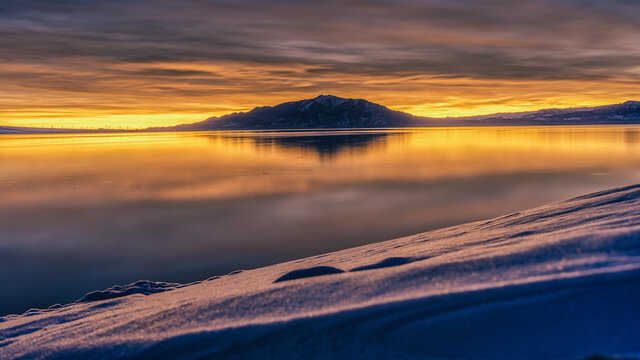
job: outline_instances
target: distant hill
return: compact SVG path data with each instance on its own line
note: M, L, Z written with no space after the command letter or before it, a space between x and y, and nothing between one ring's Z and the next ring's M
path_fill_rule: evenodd
M556 109L546 109L532 112L506 113L470 117L445 119L453 124L466 126L483 125L588 125L611 124L640 124L640 101L628 101L619 104L591 107Z
M248 112L231 114L220 117L213 117L201 122L176 126L175 130L222 130L229 129L240 130L263 129L318 129L341 128L376 128L418 126L429 126L427 120L402 112L391 110L384 106L361 99L349 99L328 95L321 95L316 98L284 103L274 106L257 107Z

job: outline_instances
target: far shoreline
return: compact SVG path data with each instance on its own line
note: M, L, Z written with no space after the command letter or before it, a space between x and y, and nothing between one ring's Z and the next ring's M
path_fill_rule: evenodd
M378 127L356 128L294 128L272 129L213 129L207 130L175 129L84 129L50 128L17 128L4 126L0 126L0 135L54 135L58 134L62 135L77 134L116 134L139 133L171 133L208 132L240 132L244 131L259 132L316 132L320 131L333 132L368 131L401 130L416 130L449 128L454 129L492 128L560 128L565 127L569 128L620 127L639 127L640 123L594 123L592 124L532 124L528 125L516 124L503 124L499 125L489 124L457 125L438 125L418 127Z

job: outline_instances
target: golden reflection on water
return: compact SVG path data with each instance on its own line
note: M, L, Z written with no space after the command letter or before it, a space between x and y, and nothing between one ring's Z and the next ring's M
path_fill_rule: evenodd
M506 173L565 172L584 170L603 172L619 169L634 171L640 163L640 135L637 127L492 127L488 128L444 128L378 131L302 132L206 132L48 135L4 135L0 142L0 159L2 166L0 193L5 204L36 203L45 201L78 202L106 202L128 200L154 200L213 199L307 192L349 184L384 182L413 182Z

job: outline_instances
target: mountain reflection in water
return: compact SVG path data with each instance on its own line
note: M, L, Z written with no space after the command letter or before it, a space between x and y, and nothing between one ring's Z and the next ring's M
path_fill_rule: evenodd
M386 137L390 135L386 133L373 133L337 130L332 132L325 132L318 134L306 134L297 132L287 133L289 132L270 133L262 134L258 132L245 135L233 135L229 136L219 135L213 135L218 137L221 136L226 140L231 141L250 141L256 146L261 147L282 146L280 147L299 149L307 153L315 153L323 159L330 159L334 157L342 151L348 152L358 150L367 151L367 149L375 145L384 146L386 141Z

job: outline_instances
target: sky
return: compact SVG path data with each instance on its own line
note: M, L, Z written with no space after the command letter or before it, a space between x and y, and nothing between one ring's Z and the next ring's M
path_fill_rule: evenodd
M0 125L15 126L137 128L193 122L214 116L326 94L352 98L363 98L398 110L429 117L462 116L557 107L594 106L640 99L640 2L633 0L548 0L528 1L504 0L353 0L331 1L99 0L1 0L0 5Z

